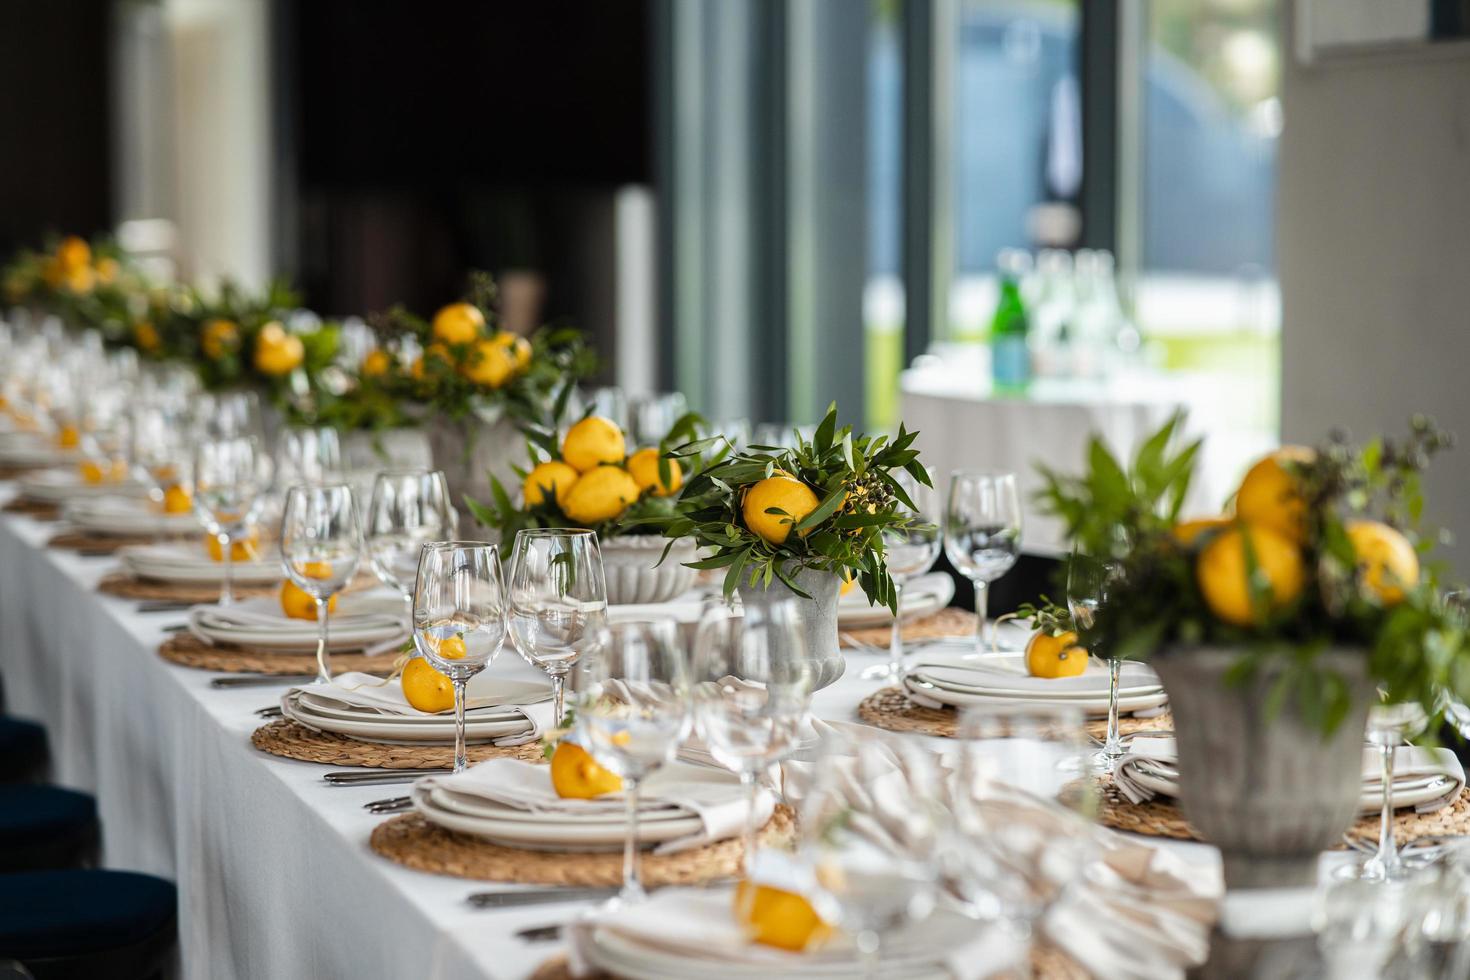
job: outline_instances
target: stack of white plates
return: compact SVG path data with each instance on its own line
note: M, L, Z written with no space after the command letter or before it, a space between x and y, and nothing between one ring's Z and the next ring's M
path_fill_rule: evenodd
M202 605L192 608L189 617L189 631L206 643L245 647L289 653L316 652L319 631L317 621L290 618L285 615L277 597L268 596L239 601L229 606ZM399 646L410 634L402 598L380 592L376 594L355 594L338 596L335 612L330 615L328 646L331 651L364 650L377 653Z
M74 500L66 505L63 516L70 523L79 529L102 535L133 536L164 536L202 534L200 520L193 511L171 514L161 512L145 499L109 495Z
M50 469L28 474L19 481L19 491L21 496L34 500L52 503L66 503L73 500L108 496L141 497L146 495L146 489L138 482L131 480L121 482L89 483L74 469Z
M916 577L905 585L900 608L905 621L930 615L948 606L954 595L954 580L948 575L941 572ZM882 626L892 623L893 616L886 606L872 606L862 588L856 584L840 597L838 605L839 629L852 629Z
M0 440L0 465L11 467L32 467L55 466L78 462L83 458L78 449L64 449L56 446L51 441L32 433L6 433Z
M515 847L565 851L608 851L621 849L627 830L626 802L620 793L589 799L560 799L552 788L549 767L506 758L481 764L463 775L427 778L414 786L414 805L428 820L446 828ZM743 825L745 793L735 774L676 761L659 768L640 785L639 842L646 847L694 839L711 830L718 836L735 836ZM718 829L710 827L693 806L672 802L684 793L697 794L701 809L723 810L737 818ZM528 779L544 783L539 792L529 792ZM772 801L763 794L759 804L768 814Z
M1109 695L1108 667L1093 660L1081 676L1052 679L1031 677L1026 671L1023 653L976 657L969 649L958 653L955 643L932 646L919 656L905 680L906 689L920 701L960 707L973 705L1012 706L1064 704L1090 715L1107 715ZM1125 662L1120 675L1119 709L1126 714L1160 707L1168 701L1157 675L1146 664Z
M177 544L129 546L119 549L117 553L126 571L138 578L167 582L194 584L220 584L224 576L224 562L213 561L201 541ZM279 553L267 552L255 561L232 561L232 578L237 585L266 585L278 582L284 577Z
M368 741L408 745L446 745L454 742L454 720L452 710L434 715L413 709L403 700L399 682L354 673L339 676L332 685L318 683L290 690L281 700L284 714L306 727ZM550 686L481 675L470 686L470 706L466 713L466 737L468 742L526 741L538 734L537 709L527 710L530 705L544 704L550 697Z

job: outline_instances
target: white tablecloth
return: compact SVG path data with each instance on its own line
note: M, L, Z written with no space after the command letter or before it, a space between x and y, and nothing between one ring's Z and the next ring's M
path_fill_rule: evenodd
M55 527L8 515L0 518L0 663L8 712L44 722L51 738L53 781L96 794L102 819L105 866L155 873L178 882L181 962L185 978L523 978L560 949L556 944L530 945L512 936L517 929L569 920L577 907L549 906L490 912L473 910L463 899L484 884L409 871L371 854L366 842L380 819L361 809L364 802L405 793L405 786L331 788L320 779L327 767L264 755L251 747L248 736L261 722L253 711L275 701L279 688L211 689L209 672L170 665L156 656L165 625L183 620L182 613L139 614L134 603L97 594L94 585L115 562L43 547ZM816 697L814 712L824 719L856 720L855 706L874 686L857 675L879 657L850 655L848 674ZM491 670L530 675L531 669L507 649ZM1200 845L1168 843L1201 861L1217 861L1212 849ZM1288 904L1304 922L1310 894L1290 896ZM1246 920L1257 899L1242 897ZM0 503L11 495L0 486Z

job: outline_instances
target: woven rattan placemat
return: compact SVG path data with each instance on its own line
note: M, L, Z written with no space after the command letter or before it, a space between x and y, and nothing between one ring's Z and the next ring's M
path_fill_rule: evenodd
M56 521L60 519L60 505L53 503L34 500L23 497L19 497L4 505L3 512L27 516L39 521Z
M251 736L252 744L262 751L287 758L328 765L391 769L436 768L451 769L453 765L453 746L449 744L416 746L387 744L359 740L336 734L315 731L290 720L277 720L258 728ZM515 758L533 762L543 761L543 749L538 741L522 745L501 747L490 744L472 744L467 746L467 756L471 763L497 758Z
M450 831L433 824L417 813L399 815L375 827L369 845L379 854L395 862L421 871L472 879L533 884L583 886L615 886L623 882L622 851L592 853L530 850L496 844L470 835ZM639 867L646 886L695 885L736 874L741 866L741 841L735 838L666 855L644 852ZM759 834L763 846L784 847L794 842L795 820L792 810L780 804Z
M1174 801L1157 799L1138 804L1130 803L1110 782L1102 786L1100 822L1109 827L1150 836L1199 841L1204 839L1185 819L1179 806ZM1400 844L1427 837L1470 835L1470 789L1466 789L1448 806L1434 812L1419 814L1410 809L1400 809L1395 816L1395 833ZM1374 813L1361 816L1347 833L1370 843L1377 843L1380 816Z
M157 535L113 535L77 530L69 530L60 532L52 536L47 543L48 547L64 550L93 552L98 553L111 553L128 546L146 545L180 539Z
M124 572L114 572L104 576L97 586L97 591L127 599L172 601L203 604L217 602L220 592L220 585L209 583L178 583L162 582L136 578ZM233 586L233 593L238 598L273 595L280 589L279 583L264 585L253 585L236 582Z
M876 691L858 705L858 715L865 723L890 731L946 737L955 737L958 732L958 712L949 708L937 709L914 704L900 688L888 687ZM1155 717L1136 718L1128 716L1121 717L1119 721L1120 734L1127 735L1142 731L1172 731L1172 717L1167 711ZM1090 735L1100 738L1106 734L1106 720L1094 719L1087 722L1086 729Z
M285 653L241 647L211 646L190 633L182 632L170 636L159 648L158 653L164 660L184 666L218 672L291 675L316 673L317 667L315 653ZM384 676L394 672L397 650L371 656L360 653L335 652L331 654L332 673L356 671Z
M906 644L953 637L973 636L976 628L976 619L974 614L958 608L950 607L921 618L904 622L902 631ZM852 646L856 643L887 649L891 636L891 626L883 626L841 630L842 646Z

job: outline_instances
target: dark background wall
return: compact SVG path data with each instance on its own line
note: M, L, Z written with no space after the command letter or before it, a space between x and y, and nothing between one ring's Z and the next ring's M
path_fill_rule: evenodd
M111 223L108 130L107 0L20 0L0 6L0 256L7 257L20 247L36 245L47 232L77 232L88 234L107 230Z

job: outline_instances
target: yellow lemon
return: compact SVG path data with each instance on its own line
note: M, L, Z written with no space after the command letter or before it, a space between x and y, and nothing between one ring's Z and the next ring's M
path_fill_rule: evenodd
M793 952L800 952L820 945L830 938L833 930L817 913L809 901L802 895L767 885L742 880L737 885L734 896L734 915L751 941Z
M1201 552L1196 563L1196 579L1206 604L1218 619L1234 625L1247 627L1258 624L1258 617L1251 600L1252 592L1248 578L1245 545L1248 536L1255 558L1257 571L1269 588L1269 611L1277 611L1297 599L1303 587L1304 569L1300 552L1293 540L1273 529L1246 523L1218 534Z
M82 266L65 272L65 283L68 290L78 294L91 292L95 285L95 274L91 266Z
M164 489L162 506L165 513L172 514L182 514L191 511L193 507L192 495L188 488L180 484L173 484Z
M1250 524L1271 529L1299 544L1305 539L1305 503L1296 479L1283 464L1310 463L1316 456L1311 449L1298 446L1285 446L1256 462L1247 473L1237 493L1235 507L1237 516Z
M161 345L161 339L157 330L150 321L140 321L133 326L133 337L138 348L146 352L155 352Z
M381 349L374 349L365 356L361 365L360 372L365 377L381 377L386 375L390 372L392 365L392 359L388 353Z
M256 339L254 362L257 369L267 375L280 376L290 373L302 364L305 354L304 344L300 337L287 333L279 322L271 322L262 327Z
M850 569L844 569L842 575L842 580L839 589L839 596L847 596L857 585L857 580Z
M102 463L91 460L83 461L79 467L81 475L84 481L90 484L100 484L108 482L121 482L127 478L127 465L125 461L116 458L109 463Z
M85 460L79 464L80 474L85 482L91 484L100 484L105 480L107 475L100 463L90 460Z
M1384 605L1394 605L1404 600L1406 589L1411 589L1419 583L1420 563L1414 547L1402 533L1384 523L1368 520L1355 520L1346 524L1346 533L1355 551L1364 587Z
M582 474L600 465L620 465L626 456L626 441L622 430L611 420L598 416L589 416L572 425L562 443L562 459Z
M600 466L581 475L568 494L562 509L568 518L582 524L594 524L617 517L639 497L638 485L626 471L616 466Z
M485 318L480 309L469 303L461 302L444 306L435 315L432 322L432 334L435 339L451 345L467 344L479 337L486 324Z
M1077 676L1083 673L1087 665L1088 655L1086 650L1076 645L1078 638L1076 633L1070 631L1055 635L1039 630L1030 638L1025 651L1027 673L1034 677L1052 679Z
M316 600L293 582L288 579L282 582L280 593L280 601L283 612L287 617L312 621L316 621L317 617ZM329 615L335 613L338 596L334 595L328 599L327 610Z
M618 791L622 788L622 780L618 775L599 765L583 747L562 738L558 743L550 763L550 772L553 787L559 797L587 799Z
M227 353L236 349L239 344L239 330L237 325L229 319L216 319L207 320L201 327L200 346L207 357L213 360L219 359Z
M493 338L493 342L504 349L507 353L516 370L523 370L529 365L532 355L532 346L525 338L507 331L501 331Z
M453 635L442 638L434 638L425 633L425 638L434 649L435 654L441 659L450 660L462 660L466 655L465 641L461 635Z
M96 280L103 285L110 285L117 280L120 270L119 261L110 257L102 257L95 264Z
M678 491L682 485L682 468L676 459L668 459L669 479L666 484L661 482L659 474L659 454L657 449L645 448L637 451L628 460L627 469L642 491L652 491L656 496L665 497L670 496Z
M231 557L233 561L253 561L259 556L259 530L252 527L244 538L238 538L231 541ZM217 538L212 535L205 535L206 550L213 561L223 561L223 550Z
M530 507L542 504L548 492L553 492L557 505L565 509L567 497L580 476L572 466L560 461L549 461L537 465L527 476L523 486L522 493L525 506Z
M450 354L447 348L441 344L435 343L430 345L415 360L411 368L411 375L415 381L425 381L427 376L426 359L431 359L446 365L450 363Z
M403 694L411 706L421 711L432 713L448 711L454 707L453 687L449 678L438 670L423 657L414 657L404 666L400 679Z
M1208 534L1230 526L1232 522L1229 517L1217 517L1193 519L1180 522L1174 525L1170 532L1173 539L1179 544L1187 548L1196 545L1202 537Z
M819 501L814 492L804 483L790 476L773 476L762 480L750 487L744 497L742 512L747 528L771 544L779 545L785 542L792 527L818 507ZM779 509L786 515L765 513L770 509Z
M80 442L80 429L74 425L68 424L62 426L59 430L56 437L56 443L59 448L76 448Z
M69 271L90 265L92 256L90 247L86 240L78 236L73 235L65 237L58 246L56 253L56 257L63 270Z
M461 366L461 373L467 378L475 383L486 387L497 388L503 385L511 378L515 371L513 356L503 345L498 344L493 340L482 340L476 343L466 363Z

